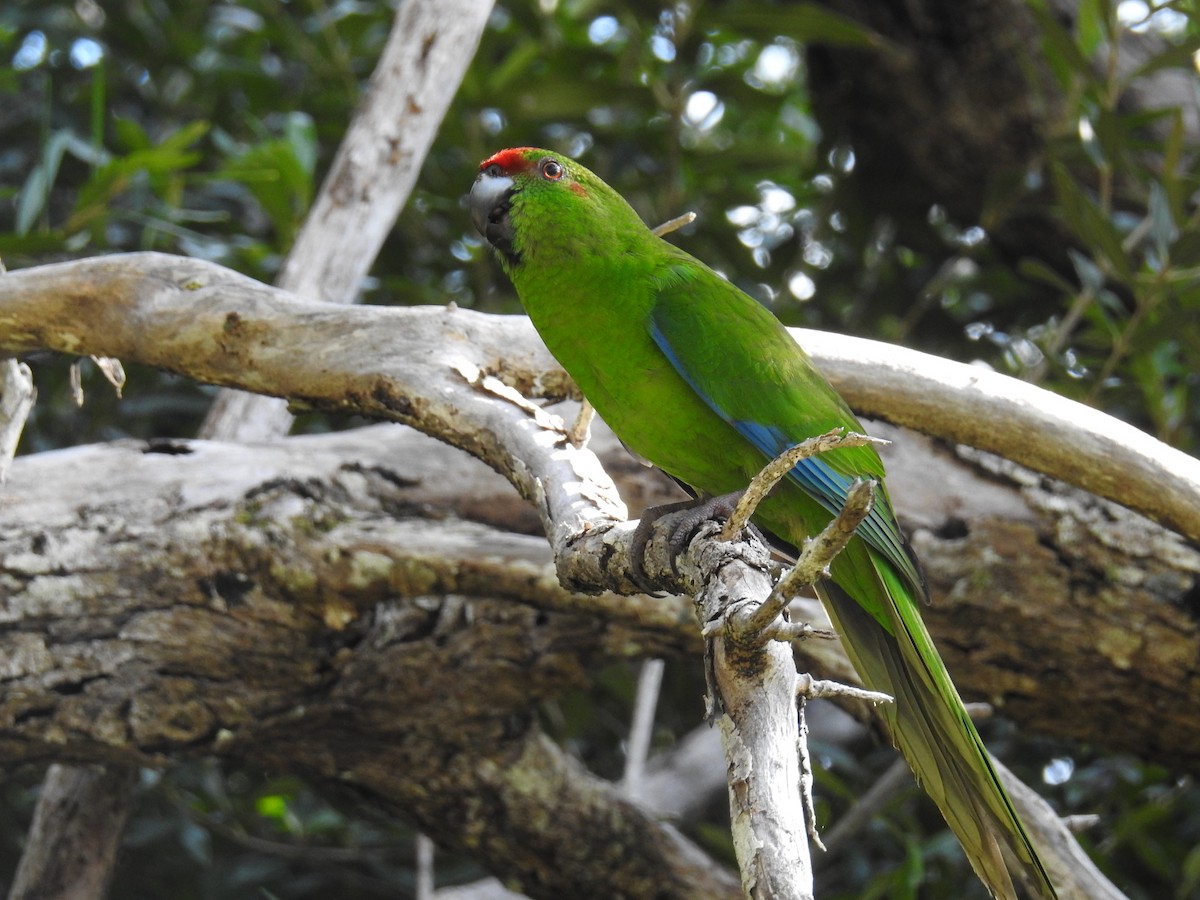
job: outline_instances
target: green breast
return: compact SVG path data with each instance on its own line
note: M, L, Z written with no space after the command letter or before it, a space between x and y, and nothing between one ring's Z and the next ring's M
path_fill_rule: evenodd
M651 276L643 272L609 272L590 279L584 290L559 270L545 274L514 272L514 280L526 311L547 346L602 417L631 451L702 493L717 494L740 490L763 463L761 456L707 406L674 369L652 339L646 321L653 301Z

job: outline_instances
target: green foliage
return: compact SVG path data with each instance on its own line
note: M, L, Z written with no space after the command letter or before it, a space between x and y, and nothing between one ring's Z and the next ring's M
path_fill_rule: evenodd
M1120 102L1128 82L1145 74L1192 65L1200 34L1192 7L1180 3L1165 46L1129 73L1111 56L1118 4L1086 0L1073 27L1039 11L1046 63L1063 92L1062 129L1041 165L996 185L980 222L953 222L933 203L922 232L903 231L844 189L854 181L855 148L825 144L808 96L803 42L816 38L845 45L883 47L889 40L810 3L679 3L501 0L408 205L375 267L366 299L386 303L455 303L488 310L516 311L515 300L468 223L461 201L479 161L501 146L539 144L579 156L655 223L694 209L701 217L675 238L791 322L875 335L964 359L978 359L1116 413L1193 453L1200 447L1200 220L1196 156L1180 109L1130 114ZM388 4L201 0L185 3L43 0L0 7L0 256L11 269L64 257L151 248L209 258L265 280L273 279L336 148L392 23ZM406 828L327 801L296 781L193 764L148 784L131 829L115 895L131 897L392 897L411 875ZM1100 812L1106 819L1096 857L1132 897L1194 896L1200 888L1200 798L1194 785L1153 767L1008 739L1001 755L1032 782L1043 781L1064 812ZM120 403L85 364L86 407L73 408L63 361L36 359L39 399L23 445L25 452L128 435L191 435L212 391L134 365ZM823 897L959 897L978 887L940 822L915 787L894 799L856 845L819 871ZM589 687L543 708L546 729L606 776L619 774L634 671L615 665ZM816 748L822 823L840 815L891 762L890 750ZM999 257L988 234L1020 202L1038 203L1064 243L1015 262ZM654 744L667 747L700 718L698 667L671 667ZM5 784L4 861L14 861L36 778L26 771ZM719 809L693 836L728 859L728 832ZM1077 757L1065 783L1041 775L1049 756ZM470 864L449 858L438 870L447 881L472 875Z
M1178 6L1162 48L1128 72L1119 64L1117 4L1086 0L1073 34L1044 12L1041 19L1048 58L1069 102L1062 117L1075 131L1054 147L1046 165L1052 192L1052 208L1068 242L1074 277L1065 281L1038 260L1025 260L1023 273L1052 286L1058 301L1035 322L1027 312L1023 329L1007 339L1027 342L1033 351L1009 366L1017 373L1104 408L1193 453L1197 450L1200 397L1196 362L1200 346L1200 220L1193 202L1200 180L1194 155L1185 152L1184 113L1173 107L1134 113L1124 112L1120 102L1134 81L1167 68L1192 68L1200 43L1200 20L1193 6ZM1094 66L1086 60L1099 53L1105 65Z

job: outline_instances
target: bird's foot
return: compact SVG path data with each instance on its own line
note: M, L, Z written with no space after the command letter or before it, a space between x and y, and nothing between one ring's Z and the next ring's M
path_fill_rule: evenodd
M650 542L655 525L663 516L679 514L673 523L667 539L671 569L678 575L677 559L684 552L701 525L709 521L723 522L732 515L744 491L739 491L714 497L695 498L650 508L644 511L631 539L630 555L633 580L644 590L650 593L654 592L645 568L645 552ZM749 525L749 529L761 540L766 541L755 526Z

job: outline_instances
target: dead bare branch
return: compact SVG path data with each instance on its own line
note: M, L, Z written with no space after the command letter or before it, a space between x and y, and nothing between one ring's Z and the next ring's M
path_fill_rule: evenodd
M478 439L480 432L453 414L445 397L481 371L495 373L531 397L571 397L572 385L544 350L525 319L430 308L384 309L338 308L311 303L206 262L143 252L13 271L0 281L0 351L10 353L52 348L68 354L95 353L160 366L201 380L289 398L296 402L408 422L454 444L462 432ZM824 333L793 331L846 400L859 411L992 452L1135 509L1200 544L1200 462L1111 417L1012 378L886 344ZM489 437L475 444L473 452L513 478L522 491L537 492L510 454ZM318 343L326 349L318 361L307 350ZM492 410L475 409L486 420L498 413Z

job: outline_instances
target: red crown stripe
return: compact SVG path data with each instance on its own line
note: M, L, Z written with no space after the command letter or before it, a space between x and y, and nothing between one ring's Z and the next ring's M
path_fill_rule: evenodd
M481 163L480 167L481 171L492 165L498 165L502 171L509 173L530 168L532 164L526 155L536 148L524 147L503 149Z

